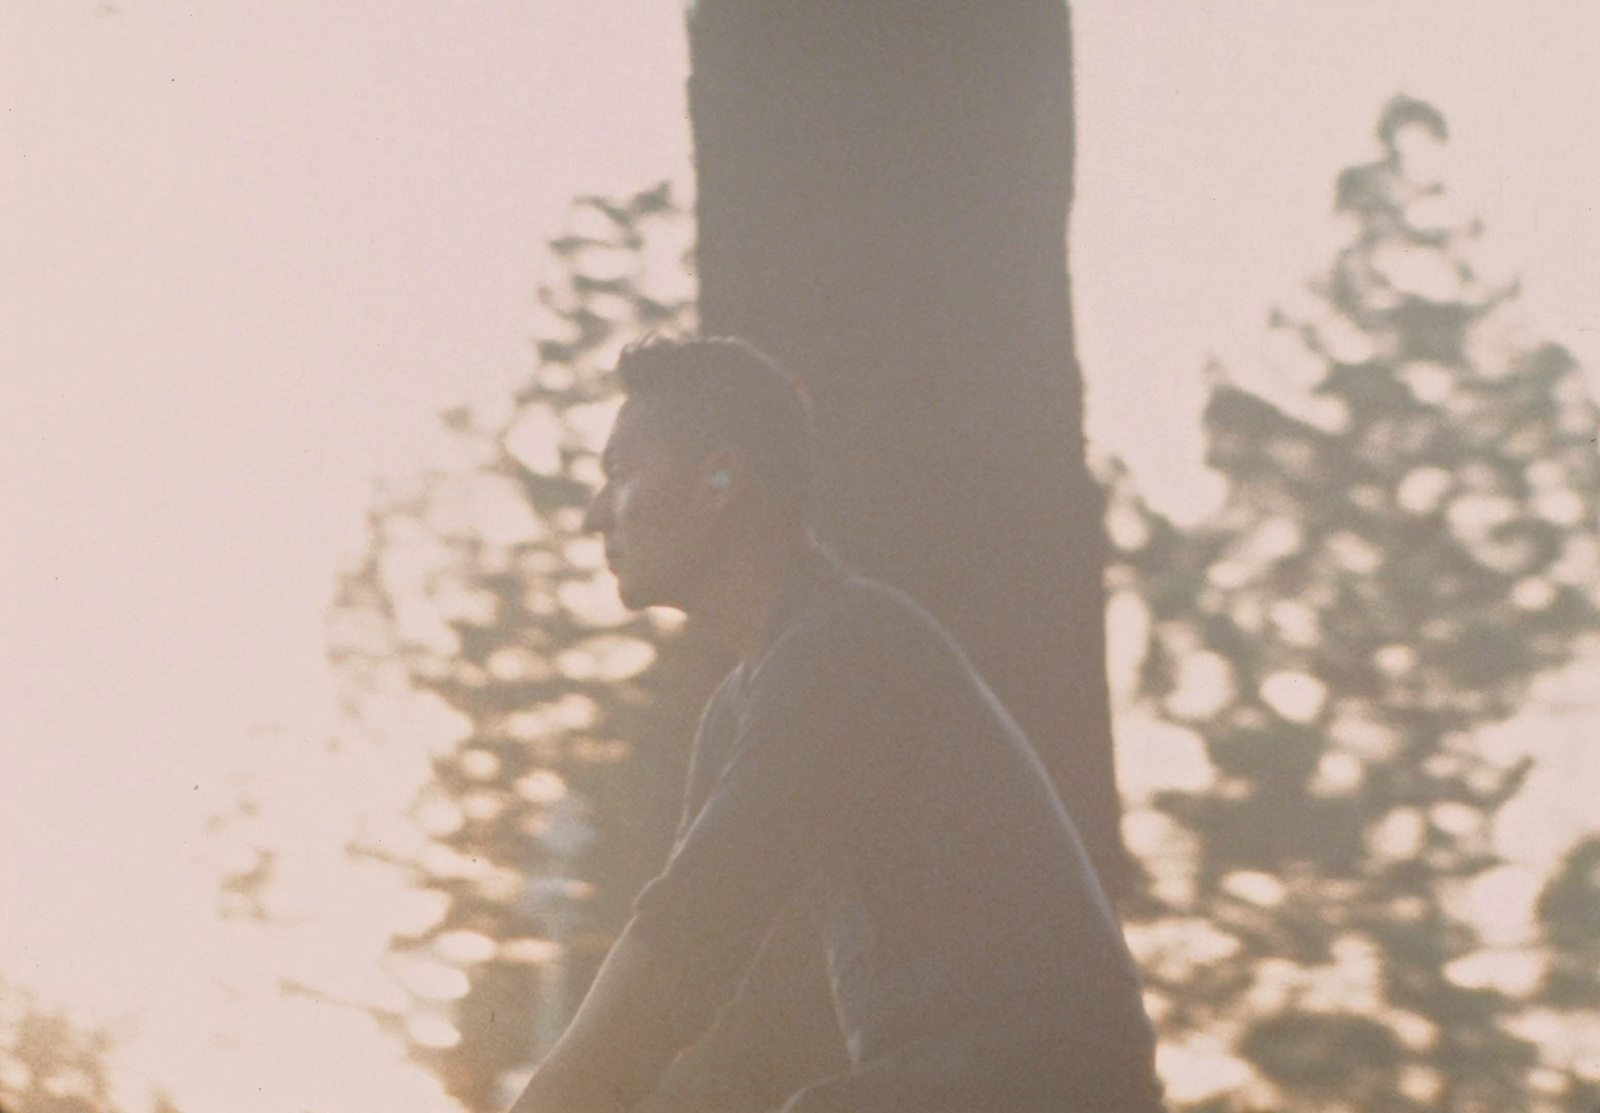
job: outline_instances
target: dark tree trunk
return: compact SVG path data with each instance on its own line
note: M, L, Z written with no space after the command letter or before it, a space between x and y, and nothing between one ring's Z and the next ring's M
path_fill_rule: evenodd
M821 536L855 566L905 588L950 629L1034 740L1112 891L1124 880L1104 671L1101 498L1084 460L1081 383L1073 352L1065 241L1074 160L1069 21L1063 0L805 0L797 3L699 0L691 17L690 101L697 160L701 309L704 332L747 336L806 382L815 406L821 463L818 523ZM749 992L738 1006L748 1017L801 1012L814 1030L832 1024L819 1005L800 1010L782 975L767 971L766 1001ZM773 960L798 980L818 979L810 957ZM699 1072L717 1070L716 1036L701 1046ZM790 1034L796 1075L806 1072L799 1035Z
M1081 382L1073 353L1064 240L1074 151L1067 11L1059 0L873 0L814 0L793 4L700 0L691 24L691 102L697 158L701 311L705 332L746 335L805 379L815 404L822 463L820 524L823 535L856 564L907 589L950 628L1028 730L1060 786L1099 864L1113 869L1119 847L1104 674L1101 499L1083 459Z

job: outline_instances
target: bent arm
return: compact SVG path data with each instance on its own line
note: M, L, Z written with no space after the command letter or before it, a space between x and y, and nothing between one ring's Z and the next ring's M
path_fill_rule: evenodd
M631 930L625 930L609 953L572 1022L508 1113L622 1113L647 1096L683 1045L674 1020L677 1009L674 988L650 953L649 945Z
M830 645L819 643L802 656L793 649L774 659L743 710L728 762L662 873L635 899L635 916L607 958L576 1016L509 1113L621 1113L649 1096L682 1047L699 1036L734 989L782 908L794 897L810 856L830 837L821 803L829 798L843 727L833 712Z

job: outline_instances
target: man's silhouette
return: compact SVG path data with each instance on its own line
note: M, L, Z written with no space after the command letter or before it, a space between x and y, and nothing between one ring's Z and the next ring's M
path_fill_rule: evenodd
M666 869L646 888L571 1025L537 1072L512 1113L614 1113L637 1105L731 995L773 924L796 901L810 914L826 952L837 1017L851 1056L848 1070L794 1093L785 1112L1152 1111L1162 1108L1137 972L1074 828L1029 743L953 641L906 595L848 571L813 542L805 524L810 468L809 420L801 392L768 360L739 340L655 340L624 351L617 368L626 396L602 458L606 481L588 512L627 607L674 606L727 641L739 661L706 708L696 740L684 824Z

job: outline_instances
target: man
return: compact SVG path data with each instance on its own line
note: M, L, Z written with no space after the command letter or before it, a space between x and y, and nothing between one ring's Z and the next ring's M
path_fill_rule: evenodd
M784 1112L1155 1111L1162 1108L1137 972L1072 825L1028 741L952 640L903 593L848 572L813 542L804 522L810 475L809 419L801 393L772 363L739 340L654 340L624 351L617 368L626 396L602 459L606 482L588 511L627 607L672 606L723 637L739 661L706 708L694 747L685 824L665 870L647 887L572 1024L536 1073L512 1113L617 1113L646 1098L678 1052L697 1038L733 991L775 920L797 899L811 914L826 950L836 1010L852 1062L848 1070L793 1094Z

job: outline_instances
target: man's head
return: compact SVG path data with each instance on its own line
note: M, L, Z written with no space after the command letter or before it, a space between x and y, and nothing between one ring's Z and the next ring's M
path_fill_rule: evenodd
M623 603L633 609L657 604L691 609L735 545L798 539L803 533L811 476L810 418L803 392L774 363L743 341L723 338L652 339L624 350L616 367L625 398L601 460L607 480L589 509L585 528L604 534L608 561L618 579Z

